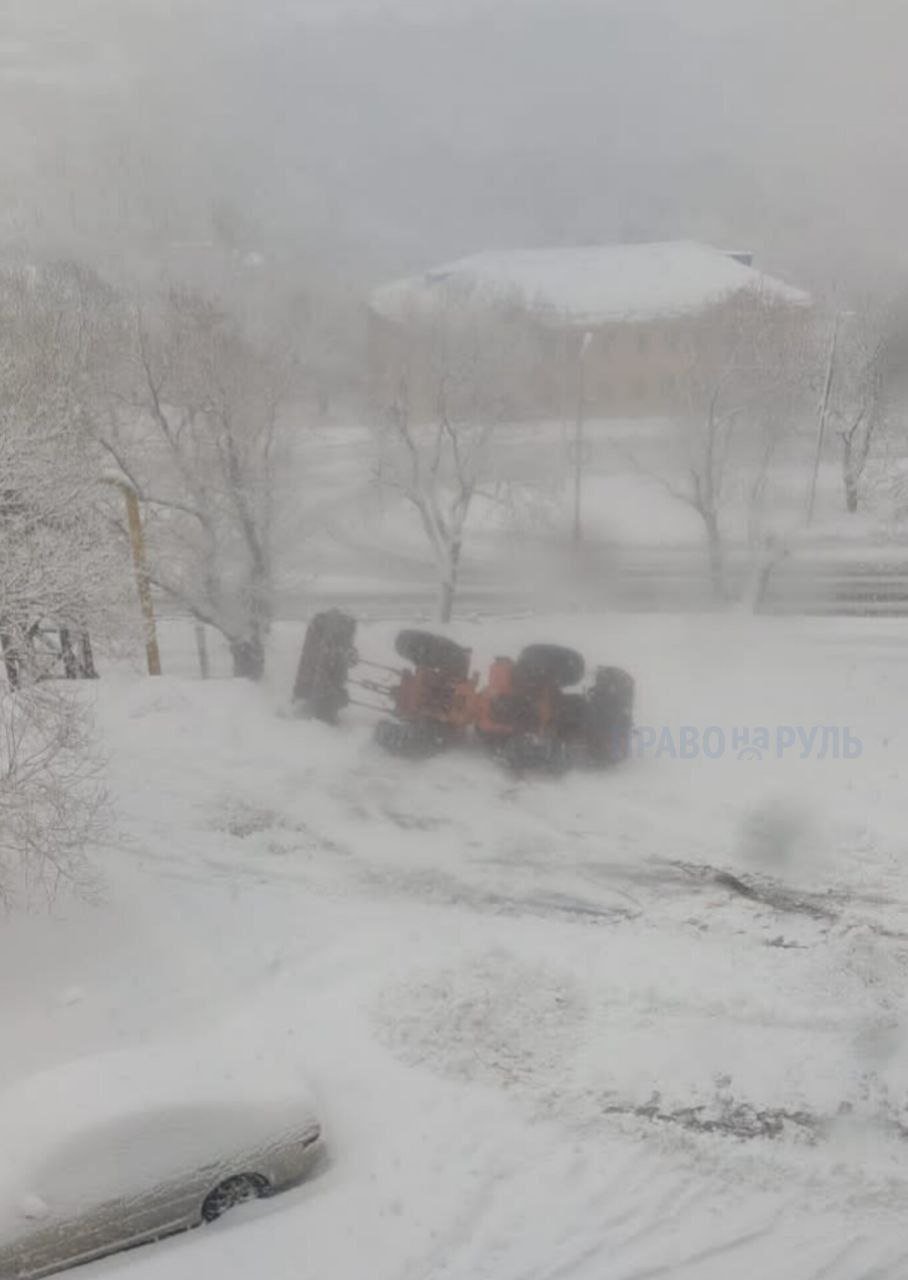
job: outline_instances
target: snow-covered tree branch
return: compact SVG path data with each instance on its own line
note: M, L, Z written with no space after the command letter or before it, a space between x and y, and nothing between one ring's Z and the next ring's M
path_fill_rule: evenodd
M173 292L157 307L133 314L120 379L108 396L109 418L102 434L103 445L144 504L152 581L183 609L222 632L230 646L236 675L258 678L264 672L265 646L273 615L273 559L274 483L280 412L290 392L291 360L281 348L254 343L225 311L198 295Z
M72 687L46 684L40 649L43 627L54 627L62 640L63 674L74 674L79 664L71 636L87 660L89 632L102 641L116 629L131 603L127 565L108 529L108 492L99 481L101 457L95 441L86 398L92 339L81 296L82 278L76 270L62 269L4 275L1 280L3 324L0 328L0 645L6 682L0 690L0 894L12 899L19 888L53 890L60 881L83 878L85 848L103 830L103 799L85 706Z
M87 847L104 836L108 820L106 795L101 780L102 763L96 751L88 715L69 687L61 689L48 684L25 684L16 689L0 688L0 898L8 903L23 895L52 897L61 885L83 890L91 881L86 855Z
M109 634L121 624L131 588L126 560L109 531L110 493L100 482L103 460L94 435L86 387L90 362L90 340L78 290L79 279L63 269L38 276L6 276L0 282L5 322L0 335L0 627L7 656L12 653L16 666L28 666L35 629L44 624Z

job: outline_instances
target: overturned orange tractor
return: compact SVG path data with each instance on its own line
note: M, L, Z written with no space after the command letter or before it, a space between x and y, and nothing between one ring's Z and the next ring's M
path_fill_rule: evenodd
M422 757L470 740L483 744L515 769L559 770L571 766L603 767L624 760L631 745L634 680L619 667L597 667L588 686L581 686L585 673L584 659L575 650L553 644L534 644L524 648L516 658L496 657L484 682L471 668L471 651L444 636L417 630L402 630L396 637L395 650L408 665L400 668L363 659L355 647L356 620L336 609L314 616L307 629L294 686L294 704L301 713L335 724L340 710L351 703L383 714L375 730L377 743L395 755Z

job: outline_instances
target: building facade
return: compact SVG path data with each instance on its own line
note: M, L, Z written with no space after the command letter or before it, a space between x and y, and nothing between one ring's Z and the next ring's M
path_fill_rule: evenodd
M702 380L758 343L790 343L808 312L810 299L802 291L753 269L749 254L723 251L691 241L479 254L384 286L373 294L370 307L370 354L373 397L379 405L398 393L403 381L419 417L433 414L443 365L455 349L462 365L463 334L473 329L477 357L493 363L497 348L502 377L520 381L526 390L524 416L570 418L579 408L592 417L674 417L687 412Z

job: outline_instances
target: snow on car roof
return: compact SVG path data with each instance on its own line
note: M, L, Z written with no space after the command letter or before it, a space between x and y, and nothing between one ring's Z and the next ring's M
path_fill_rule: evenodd
M735 255L695 241L668 242L482 252L382 286L372 294L371 308L384 318L402 320L410 313L425 314L442 306L453 295L480 305L511 300L555 314L562 322L579 325L664 318L698 311L748 289L794 305L806 305L808 294L746 265Z
M256 1112L278 1127L284 1119L288 1130L315 1123L315 1110L310 1093L295 1066L241 1046L226 1047L221 1041L196 1041L115 1052L74 1060L24 1079L0 1094L0 1187L21 1176L23 1164L32 1167L46 1152L68 1139L126 1116L163 1112L169 1108L204 1108Z

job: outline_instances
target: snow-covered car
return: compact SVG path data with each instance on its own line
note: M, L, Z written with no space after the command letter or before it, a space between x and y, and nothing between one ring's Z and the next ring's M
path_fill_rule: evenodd
M321 1131L309 1094L293 1079L260 1079L246 1067L226 1068L221 1058L153 1052L116 1054L77 1062L33 1078L0 1097L0 1280L23 1280L44 1275L211 1221L237 1204L284 1190L302 1180L312 1167Z

